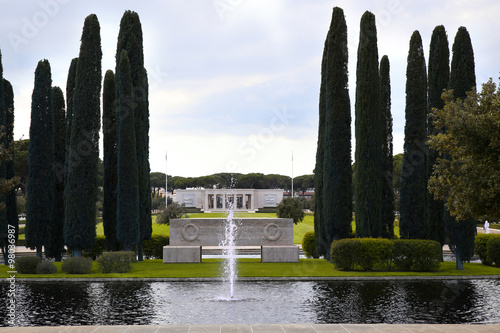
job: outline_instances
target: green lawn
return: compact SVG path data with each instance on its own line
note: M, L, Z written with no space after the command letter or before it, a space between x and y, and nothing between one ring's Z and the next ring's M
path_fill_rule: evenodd
M390 276L467 276L490 275L500 275L500 268L492 267L479 264L470 264L464 263L464 271L456 271L454 262L443 262L439 271L430 273L418 272L356 272L340 271L335 269L334 265L325 260L319 259L303 259L298 263L260 263L260 259L239 259L238 264L238 277L245 277L367 277ZM126 278L171 278L194 277L219 277L221 273L221 259L205 259L201 264L163 264L161 260L148 260L132 264L132 269L129 273L102 274L94 261L93 268L89 274L68 274L61 272L61 263L56 263L59 272L55 274L38 275L16 274L16 278L81 278L85 277L100 278L111 278L115 277ZM0 266L0 275L7 276L8 266Z

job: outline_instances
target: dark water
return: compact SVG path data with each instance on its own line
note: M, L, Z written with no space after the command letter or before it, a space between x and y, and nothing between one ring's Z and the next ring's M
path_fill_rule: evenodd
M500 324L500 279L483 280L419 281L319 282L237 282L234 300L227 299L228 290L222 283L170 282L34 282L16 281L15 324L20 326L79 325L184 324L229 323L255 324L260 323L495 323ZM7 308L1 309L10 301L7 295L9 284L1 283L0 312L6 313ZM7 317L2 316L0 326L11 326Z

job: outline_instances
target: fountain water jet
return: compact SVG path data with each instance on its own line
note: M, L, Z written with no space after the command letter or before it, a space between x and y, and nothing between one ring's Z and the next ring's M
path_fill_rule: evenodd
M229 202L229 209L227 218L227 222L225 226L224 238L220 246L223 247L223 254L225 258L224 263L224 269L225 279L228 280L230 292L230 298L233 299L234 295L234 284L237 276L236 263L235 242L236 234L236 230L237 226L234 220L234 207L232 202Z

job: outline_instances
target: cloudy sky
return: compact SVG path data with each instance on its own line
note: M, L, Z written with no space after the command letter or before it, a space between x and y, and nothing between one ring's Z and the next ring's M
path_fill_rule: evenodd
M292 150L294 176L311 173L314 167L317 137L321 57L333 6L343 7L348 26L350 86L352 110L354 115L355 68L360 18L365 10L373 11L377 19L379 57L387 53L391 63L392 109L394 120L394 151L399 154L403 148L406 61L410 36L415 29L421 31L426 57L433 27L442 24L447 29L450 48L459 25L467 27L474 47L477 83L484 83L490 77L497 78L500 70L499 18L500 4L497 0L385 0L375 1L337 0L150 0L144 1L0 0L0 42L4 75L14 86L16 115L15 138L29 137L31 95L34 81L34 71L39 60L48 59L51 63L53 84L65 88L70 59L78 56L81 33L85 17L94 12L100 20L103 55L103 72L115 68L114 58L120 19L126 9L137 11L143 25L145 61L150 83L150 161L152 171L165 171L165 154L168 153L168 174L183 176L200 176L220 172L252 172L292 174Z

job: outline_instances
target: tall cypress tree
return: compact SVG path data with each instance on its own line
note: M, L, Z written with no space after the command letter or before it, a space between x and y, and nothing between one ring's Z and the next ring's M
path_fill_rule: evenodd
M54 154L53 158L54 178L54 194L51 223L49 229L49 234L45 248L46 256L53 258L57 261L61 261L62 255L64 248L64 235L63 231L64 225L64 174L62 166L65 164L66 117L65 101L61 88L57 87L52 87L51 110L53 121L53 140Z
M7 261L8 229L7 215L5 209L0 209L0 241L4 258L5 264ZM6 126L6 104L4 95L3 80L3 67L1 61L1 52L0 55L0 126ZM5 163L0 163L0 178L4 178L6 174L6 167ZM1 133L4 135L0 137L0 145L3 149L6 145L6 133ZM3 207L6 200L5 194L0 193L0 201Z
M460 27L457 32L452 49L453 54L451 64L449 88L453 90L455 99L465 99L466 93L476 87L474 57L472 45L469 33L465 27ZM450 248L456 256L456 267L459 271L463 269L463 261L469 260L474 254L474 241L476 233L476 223L475 219L470 219L463 221L458 221L445 209L444 216L445 226Z
M402 171L400 193L400 238L425 239L427 235L426 226L426 218L427 176L425 150L425 144L427 137L426 117L427 113L427 82L426 67L420 32L416 31L411 35L407 66L406 97L405 118L406 116L404 151L402 163Z
M323 176L324 156L325 134L325 117L326 79L327 53L328 41L328 37L327 37L324 48L321 69L321 80L319 100L319 115L318 136L316 158L316 163L314 172L315 194L314 224L314 228L316 244L316 251L318 256L324 256L329 251L327 242L325 236L324 238L322 212L323 208Z
M336 6L333 10L331 25L327 37L327 53L325 79L325 119L323 175L323 208L321 214L324 238L328 247L324 257L329 260L329 245L335 240L347 237L351 231L352 213L352 198L351 135L351 121L347 66L348 62L347 37L347 28L343 10Z
M117 122L118 126L117 137L117 163L118 167L117 198L117 239L122 243L124 251L134 251L140 239L139 230L139 196L136 147L134 118L131 110L133 88L131 78L130 65L127 54L127 51L123 50L120 59L116 75L117 107Z
M14 131L14 95L11 83L7 80L3 78L3 90L5 114L5 147L12 148L14 144L14 139L13 135ZM19 220L17 210L17 197L15 187L6 194L5 202L6 204L6 220L9 225L14 227L16 240L18 236ZM10 160L5 162L5 177L7 181L11 180L15 177L14 160L14 152L12 149L12 155Z
M32 97L29 152L28 153L28 163L29 167L27 193L26 222L26 227L25 234L27 247L36 249L38 257L42 258L42 247L47 245L52 215L54 192L53 161L53 119L51 109L52 82L50 65L47 59L39 62L35 72L35 82Z
M361 18L356 77L355 128L356 145L355 158L355 201L356 223L356 236L361 237L382 237L383 233L382 218L382 183L383 179L382 164L382 150L384 129L382 115L380 108L380 80L378 59L377 35L374 15L367 11Z
M66 128L65 153L66 151L65 160L64 171L64 175L65 185L67 182L69 162L70 143L71 137L71 131L73 111L73 100L75 88L76 80L76 69L78 61L78 58L72 59L68 73L66 88L66 95L67 99L66 101L67 105Z
M449 49L447 35L444 26L441 25L436 27L433 31L430 44L428 71L428 111L427 124L428 128L427 135L435 135L439 132L434 128L431 117L433 108L440 109L444 108L444 102L441 97L444 90L448 88L450 71L449 58ZM445 231L443 217L444 203L440 200L435 200L433 195L427 192L427 226L428 234L426 238L440 242L443 246L445 243ZM433 167L438 157L437 151L429 148L427 158L427 180L432 175Z
M116 192L117 188L117 129L116 124L115 77L113 71L108 70L105 75L103 87L103 143L104 157L103 161L104 167L104 176L103 221L104 232L106 239L106 247L110 250L119 250L119 244L116 235L116 228L117 196Z
M382 150L382 168L384 176L384 180L382 184L382 221L383 231L382 236L385 238L394 238L394 203L393 172L393 142L392 127L393 123L391 111L391 97L390 74L390 65L388 57L384 55L381 60L380 65L381 89L381 107L382 117L384 121L384 140Z
M76 71L75 89L73 99L73 112L72 116L67 185L65 189L65 241L69 249L73 250L73 256L80 256L82 250L91 248L95 242L96 232L95 225L96 217L97 183L99 152L100 106L101 80L101 62L102 54L100 40L100 26L96 15L92 14L85 19L81 40L81 46Z
M131 11L126 11L121 20L117 46L116 63L118 67L122 50L126 50L129 59L133 91L135 125L136 145L138 168L138 185L139 191L140 237L140 241L151 238L152 229L151 206L150 166L149 163L149 116L148 85L147 74L144 66L143 43L143 37L141 24L138 13ZM142 261L142 243L138 242L138 259Z

